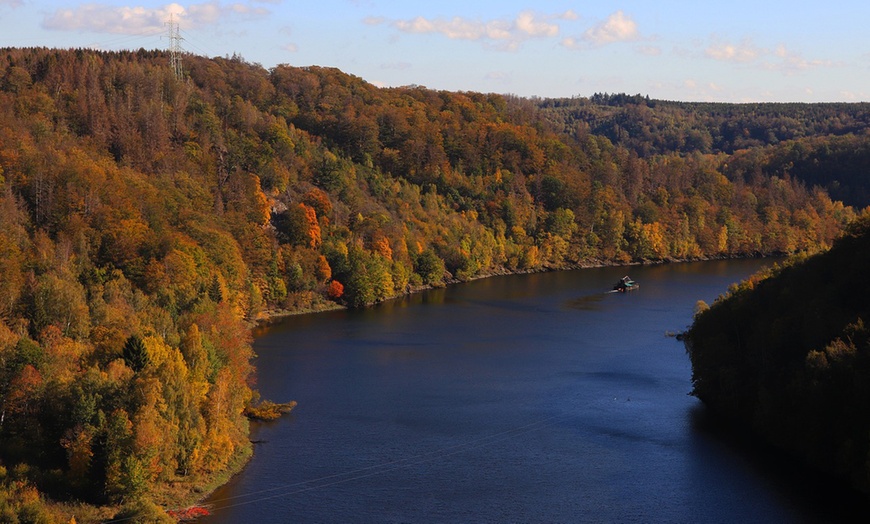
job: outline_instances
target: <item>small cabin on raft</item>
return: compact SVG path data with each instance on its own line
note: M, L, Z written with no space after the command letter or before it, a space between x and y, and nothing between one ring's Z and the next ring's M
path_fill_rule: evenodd
M625 292L633 290L638 288L640 286L635 281L631 280L629 276L625 276L617 282L613 287L613 290L619 292Z

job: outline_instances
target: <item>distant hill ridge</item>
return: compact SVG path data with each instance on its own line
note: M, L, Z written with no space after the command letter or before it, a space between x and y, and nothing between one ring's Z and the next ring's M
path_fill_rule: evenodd
M579 129L606 137L614 143L627 148L644 158L674 152L725 154L732 156L724 172L730 176L758 170L766 176L791 176L810 186L821 186L835 199L857 207L870 205L868 182L870 174L870 103L748 103L744 104L660 101L639 95L597 94L589 98L535 100L542 118L563 134L573 134Z
M738 150L767 145L774 145L784 141L820 136L863 135L870 129L870 103L733 103L687 102L657 100L639 95L599 94L586 98L541 99L535 101L548 120L565 129L571 129L577 121L587 122L592 132L606 136L614 142L634 149L640 154L673 151L692 151L733 153Z

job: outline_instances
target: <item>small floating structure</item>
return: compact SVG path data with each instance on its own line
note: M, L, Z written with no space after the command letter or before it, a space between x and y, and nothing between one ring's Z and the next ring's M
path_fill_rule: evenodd
M617 282L613 287L613 290L619 292L626 292L634 290L640 286L635 281L631 280L629 276L625 276Z

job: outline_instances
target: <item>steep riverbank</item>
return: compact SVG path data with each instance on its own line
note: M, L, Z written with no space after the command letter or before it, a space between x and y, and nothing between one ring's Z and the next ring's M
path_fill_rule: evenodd
M856 489L870 493L870 467L868 463L870 423L870 332L864 322L870 318L870 276L865 269L870 266L870 216L864 215L829 251L786 266L765 278L755 277L733 288L727 299L717 302L696 318L685 339L693 367L694 394L718 414L816 469L847 481Z
M664 332L686 326L698 299L711 301L733 283L749 275L767 261L737 260L633 267L629 273L644 285L636 294L619 295L606 292L625 268L605 268L490 278L410 296L372 309L335 311L291 318L272 326L255 341L259 370L259 388L265 397L298 399L300 407L285 420L255 426L253 438L263 441L245 470L208 500L214 511L205 524L244 522L525 521L622 521L801 521L815 515L835 515L827 522L839 522L834 509L793 489L788 479L751 460L696 424L700 402L686 394L691 388L691 370L683 348Z

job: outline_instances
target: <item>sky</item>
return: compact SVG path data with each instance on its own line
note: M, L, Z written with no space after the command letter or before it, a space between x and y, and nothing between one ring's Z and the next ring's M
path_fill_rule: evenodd
M183 52L210 57L238 56L269 69L280 64L335 67L381 87L415 85L441 90L512 94L527 97L586 97L596 93L640 94L664 100L730 102L870 102L870 3L865 0L838 0L803 2L772 0L714 2L707 0L580 0L573 1L523 0L478 1L284 0L202 0L172 2L143 0L0 0L0 47L94 48L104 50L169 48L169 20L178 24Z

